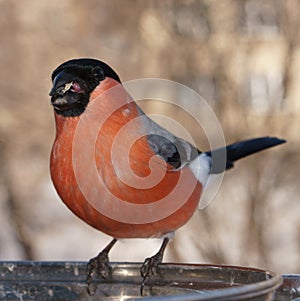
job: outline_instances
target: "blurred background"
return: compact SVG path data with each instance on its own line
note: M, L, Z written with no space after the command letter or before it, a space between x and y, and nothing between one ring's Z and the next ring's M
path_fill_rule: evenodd
M93 57L105 61L117 71L123 81L146 77L170 79L186 85L202 95L212 107L222 126L227 143L256 136L273 135L288 139L288 144L247 158L226 174L221 187L213 202L204 210L197 211L188 224L178 231L166 254L166 261L228 264L260 267L282 273L300 273L300 203L299 167L300 69L300 2L296 0L188 0L184 1L100 0L54 0L50 1L28 0L0 0L0 240L0 260L87 260L96 255L111 238L91 228L75 217L61 202L55 192L49 176L49 156L55 133L52 109L49 104L50 76L55 67L66 60L79 57ZM140 261L156 252L161 241L156 240L123 240L111 251L111 261ZM200 139L191 127L191 131L200 149L207 149L206 141ZM143 108L148 112L160 112L160 106L153 102Z

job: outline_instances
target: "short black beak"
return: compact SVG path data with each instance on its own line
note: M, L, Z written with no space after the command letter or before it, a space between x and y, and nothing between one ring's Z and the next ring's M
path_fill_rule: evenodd
M61 82L54 83L54 85L50 91L49 96L51 96L51 103L56 109L60 110L64 109L70 105L73 105L72 100L70 103L70 98L68 102L68 97L65 97L65 93L70 90L71 86L72 86L72 82L64 81L59 81Z
M49 94L50 97L51 95L51 105L58 109L60 108L60 106L68 104L67 103L67 102L64 98L62 93L60 93L59 89L58 89L54 86L51 90Z
M51 105L58 111L63 111L71 109L79 103L80 103L80 96L83 94L75 93L69 93L69 92L72 88L73 82L67 81L69 82L61 81L57 83L54 83L54 85L49 94L51 97Z
M51 96L55 95L56 89L56 88L57 87L53 86L49 93L49 96L53 97Z
M51 97L56 95L58 96L62 96L68 91L71 89L73 82L65 81L62 82L54 83L54 85L49 94Z
M68 106L68 104L67 100L63 97L58 97L60 98L52 99L51 100L51 105L56 108L59 109L63 108Z

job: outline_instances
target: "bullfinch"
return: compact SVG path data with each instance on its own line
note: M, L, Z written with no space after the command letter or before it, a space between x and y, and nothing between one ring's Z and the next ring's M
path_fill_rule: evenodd
M155 255L145 259L140 269L142 278L141 294L150 277L155 274L163 258L163 254L172 234L189 220L197 208L201 194L210 175L220 173L232 167L235 161L262 150L284 143L285 140L272 137L262 137L239 142L210 151L202 152L190 143L166 130L147 116L127 92L115 71L105 63L96 59L82 58L67 61L56 68L52 74L53 87L50 92L51 101L54 111L56 127L56 134L51 153L50 168L52 181L60 198L72 212L89 225L111 236L112 240L96 257L91 259L87 266L87 281L89 294L93 294L95 290L92 285L94 277L99 276L105 278L109 277L111 270L109 263L108 253L118 240L124 238L143 238L162 237L162 246Z

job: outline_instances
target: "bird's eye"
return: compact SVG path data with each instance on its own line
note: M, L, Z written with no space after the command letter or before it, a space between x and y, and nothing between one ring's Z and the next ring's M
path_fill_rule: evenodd
M106 77L105 76L104 72L102 68L98 66L97 66L93 68L92 71L93 76L99 78L97 79L102 80Z
M83 93L83 91L79 83L75 82L73 82L71 87L71 91L74 92L79 93Z

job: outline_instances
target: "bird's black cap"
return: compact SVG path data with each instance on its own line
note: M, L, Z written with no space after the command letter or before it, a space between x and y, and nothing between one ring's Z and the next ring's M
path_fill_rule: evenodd
M100 60L88 58L81 58L77 59L74 59L67 61L60 65L53 71L52 76L52 82L54 79L62 70L67 71L67 70L72 71L70 72L75 71L75 73L82 72L94 69L101 68L103 72L103 76L112 78L121 83L121 81L119 77L113 69L108 65Z

